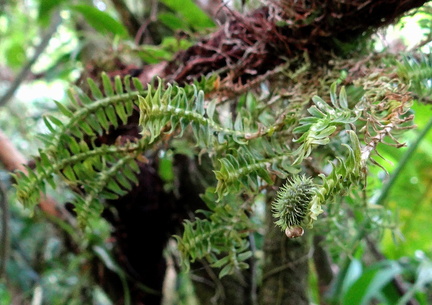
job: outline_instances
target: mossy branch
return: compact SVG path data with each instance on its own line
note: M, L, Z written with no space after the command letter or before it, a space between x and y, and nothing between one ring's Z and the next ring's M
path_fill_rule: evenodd
M171 137L192 134L196 145L212 157L217 184L216 188L209 189L203 197L211 211L202 212L205 218L185 222L185 231L182 237L177 237L186 268L190 261L206 258L214 267L221 268L220 277L230 273L237 268L247 268L245 261L251 256L246 238L253 227L246 212L248 204L238 196L241 190L253 191L252 197L261 189L273 183L276 177L285 178L292 176L286 185L280 189L273 204L274 221L290 237L302 236L303 227L311 228L324 206L336 197L347 193L352 185L358 185L366 173L366 164L378 144L395 129L411 119L404 115L409 104L407 96L393 92L368 95L351 110L348 106L348 98L344 87L337 93L336 84L331 85L329 103L317 96L312 97L313 105L307 109L309 116L303 117L299 110L294 117L286 118L283 112L273 116L270 110L265 124L256 123L262 113L241 109L233 120L224 113L215 100L205 101L205 90L213 87L213 80L204 79L199 83L182 87L166 84L159 80L157 87L150 85L146 88L136 80L115 78L113 85L107 75L102 75L103 93L92 80L88 80L92 98L82 93L70 93L71 109L58 103L59 110L66 117L66 121L49 116L44 119L50 134L40 136L47 146L40 151L35 170L18 179L17 192L19 199L27 206L33 206L39 199L39 191L44 191L46 182L56 188L55 175L59 175L82 192L84 196L77 196L75 206L80 224L85 227L102 212L104 199L114 199L124 195L138 182L136 176L139 170L137 162L145 151L163 140L169 143ZM297 176L302 170L304 160L335 140L347 149L336 152L329 175L320 174L321 182L317 183L315 177ZM94 146L96 137L128 122L129 117L138 106L140 114L141 139L123 144ZM361 116L366 118L364 144L362 148L355 130ZM295 139L291 132L279 132L292 130L299 137Z

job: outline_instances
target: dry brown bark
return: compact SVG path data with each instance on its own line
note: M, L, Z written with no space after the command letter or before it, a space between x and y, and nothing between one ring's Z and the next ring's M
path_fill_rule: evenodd
M331 52L339 52L337 42L345 43L353 41L365 33L369 33L384 25L390 24L407 11L422 5L428 1L422 0L376 0L362 1L312 0L308 1L283 0L279 1L267 1L269 5L258 9L245 16L232 11L227 14L231 19L216 32L185 51L179 53L174 60L170 62L161 75L166 78L179 83L189 82L217 70L225 70L224 74L230 82L236 84L240 81L244 83L275 68L287 59L291 59L306 51L315 62L324 63L329 59Z

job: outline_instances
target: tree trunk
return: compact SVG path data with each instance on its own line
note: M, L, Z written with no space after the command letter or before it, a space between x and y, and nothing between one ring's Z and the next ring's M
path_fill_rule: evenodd
M288 305L308 305L309 303L307 295L308 277L309 240L305 234L302 238L290 239L279 229L281 228L275 226L271 211L271 205L268 203L266 211L266 233L264 245L264 260L262 285L259 298L260 304L264 305L268 304L277 305L281 304Z
M210 266L203 264L195 264L195 266L201 269L199 273L194 273L194 282L195 292L199 300L200 304L205 305L213 304L216 305L252 305L253 293L251 289L251 269L244 270L233 275L226 276L220 280L218 277L219 270L210 268Z

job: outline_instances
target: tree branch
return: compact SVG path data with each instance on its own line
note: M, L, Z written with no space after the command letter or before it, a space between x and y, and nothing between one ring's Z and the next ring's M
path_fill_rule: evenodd
M0 162L4 164L5 168L10 171L20 171L26 174L27 168L23 165L27 164L27 160L15 147L12 143L3 132L0 131ZM41 194L41 200L39 206L43 212L48 214L57 218L65 219L67 214L64 210L64 212L57 208L55 200L48 196Z
M119 15L123 24L125 25L131 37L134 37L137 33L140 27L140 23L137 19L132 13L129 9L126 4L123 0L111 0L111 1Z
M314 62L327 62L332 53L342 53L339 42L344 43L351 43L365 33L371 32L381 26L387 25L393 22L407 11L422 5L427 1L421 0L332 1L328 0L300 1L291 0L281 1L269 1L269 6L260 8L245 16L235 12L231 12L230 20L216 32L202 40L185 51L178 53L176 57L166 68L163 75L179 83L189 82L202 76L224 68L228 69L229 73L222 74L234 83L247 81L265 73L284 62L286 58L292 58L307 51ZM241 60L242 65L236 64Z
M0 99L0 107L6 105L15 92L21 84L26 78L31 70L31 68L38 59L48 45L50 40L56 31L62 20L58 12L54 14L54 16L51 25L48 29L43 35L42 39L40 43L36 48L32 57L24 66L19 73L9 88L6 92Z

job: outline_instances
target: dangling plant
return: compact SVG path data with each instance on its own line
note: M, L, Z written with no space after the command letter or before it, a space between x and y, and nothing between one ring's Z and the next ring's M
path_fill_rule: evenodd
M311 209L312 199L316 194L317 189L311 178L308 178L304 176L295 176L279 189L275 200L272 205L273 215L277 220L275 224L281 228L289 238L302 236L304 232L303 225L311 222L311 219L316 219L316 215L310 215L313 214Z
M338 96L335 82L329 87L330 95L329 103L316 95L311 98L313 105L307 109L308 116L301 111L306 102L294 103L281 113L275 113L271 107L258 107L253 98L239 108L234 119L215 99L206 100L206 91L215 90L215 78L205 79L192 85L179 86L168 84L159 79L157 86L144 86L135 79L116 77L113 85L107 75L102 75L103 92L89 79L91 97L75 89L70 92L71 107L57 104L65 119L48 116L44 121L50 133L40 137L47 146L39 152L35 168L18 179L17 196L28 208L36 204L47 183L56 188L57 182L53 175L59 175L79 192L74 203L81 227L89 226L95 217L100 217L104 199L114 199L124 195L137 183L140 162L146 162L145 152L158 149L157 145L170 142L173 137L183 137L194 143L199 150L196 155L207 154L213 165L217 186L209 189L203 199L210 210L202 213L204 217L185 222L183 237L176 237L186 266L192 261L205 258L212 266L221 268L220 276L232 273L235 269L248 267L246 261L250 254L246 237L253 228L246 213L254 197L278 178L289 180L278 192L273 203L274 222L290 237L300 237L305 228L311 228L323 210L323 206L342 194L348 193L351 186L360 183L366 173L367 162L379 143L396 128L411 119L403 116L410 105L404 90L397 82L389 80L386 88L382 79L365 82L368 87L361 102L350 108L345 87L341 88ZM127 122L135 109L139 109L141 137L135 140L120 140L111 145L96 145L97 137ZM321 184L316 177L306 177L304 167L305 160L325 149L331 150L335 144L346 148L334 150L330 159L331 171L326 174L319 174ZM365 145L361 146L356 126L363 127ZM241 196L247 194L247 204ZM226 234L227 227L230 231L228 240ZM366 117L366 124L359 120Z
M40 199L40 193L45 191L46 183L54 188L58 185L53 175L58 175L77 190L82 191L83 196L76 196L75 207L79 222L82 227L90 225L92 217L99 217L103 209L101 199L115 199L126 194L132 187L138 183L137 176L139 169L137 162L145 162L141 155L154 144L155 140L160 134L142 138L135 141L119 141L113 145L102 144L98 147L95 143L97 137L118 127L120 123L126 124L133 111L134 107L141 105L140 100L160 99L163 83L156 89L149 85L146 89L138 80L127 77L122 81L118 76L114 79L114 87L107 75L102 74L103 93L92 80L88 81L93 98L81 92L78 88L74 88L69 91L70 109L57 102L57 106L66 119L61 119L51 116L46 117L44 121L50 133L39 136L47 147L39 151L39 156L36 161L34 170L28 169L28 175L20 175L16 186L18 199L27 207L33 207ZM163 97L175 103L186 105L188 99L199 99L202 93L192 84L193 94L186 94L185 89L177 87L176 96L171 95L173 89L168 88ZM153 123L154 129L158 126Z

